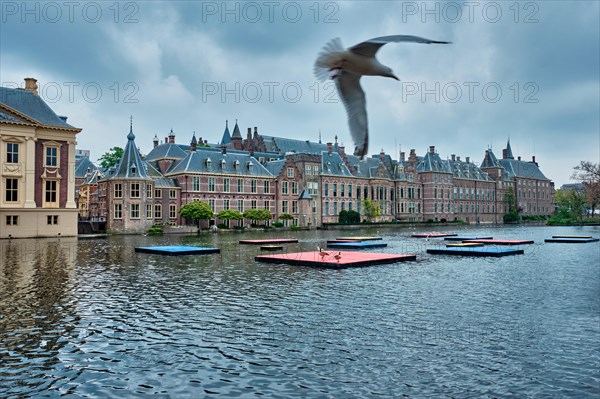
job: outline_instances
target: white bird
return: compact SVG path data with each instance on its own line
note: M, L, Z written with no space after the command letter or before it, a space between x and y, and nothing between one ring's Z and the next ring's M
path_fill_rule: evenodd
M348 49L344 49L339 38L334 39L327 43L319 54L315 63L314 70L315 75L321 82L330 77L335 81L339 96L344 104L348 115L348 122L351 135L356 146L354 155L363 158L368 150L368 123L367 119L365 95L360 85L360 79L363 75L388 77L399 80L390 68L380 63L374 56L383 45L392 42L412 42L428 44L447 44L451 42L436 41L409 35L393 35L371 39L353 46Z

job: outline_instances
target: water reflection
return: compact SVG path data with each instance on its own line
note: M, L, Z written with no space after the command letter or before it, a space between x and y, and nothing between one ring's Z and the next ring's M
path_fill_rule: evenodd
M418 253L417 262L338 271L255 263L258 247L238 245L239 234L149 237L127 236L96 240L0 240L0 397L14 398L47 396L195 398L209 395L289 397L394 397L485 396L594 397L598 394L600 351L597 343L600 336L600 272L597 266L600 245L573 246L543 245L543 238L555 234L583 234L575 229L477 229L477 233L510 238L534 238L538 244L523 247L526 254L509 258L483 259L427 255L425 249L443 245L443 241L412 239L408 230L356 231L357 235L381 235L388 246L380 251ZM221 248L221 255L170 257L134 253L134 246L167 244L214 246ZM301 241L286 247L286 252L313 250L340 232L316 231L284 233ZM244 234L245 239L283 235L275 233ZM588 229L587 234L599 235L600 229Z

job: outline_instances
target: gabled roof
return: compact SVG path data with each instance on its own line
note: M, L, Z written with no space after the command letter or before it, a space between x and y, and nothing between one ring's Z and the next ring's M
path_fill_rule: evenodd
M231 137L232 138L242 138L238 124L236 119L236 124L235 124L233 133Z
M511 159L502 159L498 161L505 168L506 174L510 177L517 177L534 179L549 180L541 171L538 166L532 162L522 161Z
M81 129L76 128L65 122L66 118L61 118L45 103L41 97L28 90L15 89L3 87L0 87L0 103L22 115L35 121L44 126L56 127L66 129L77 129L79 132ZM32 123L22 118L16 118L3 112L0 120L11 122L26 123Z
M231 153L229 152L225 154L209 150L204 150L204 148L200 148L195 151L187 153L186 157L173 163L165 173L165 176L174 175L184 173L220 173L244 176L263 176L272 177L273 175L255 158L247 154Z
M454 178L487 181L492 181L488 174L480 169L476 164L469 162L447 160L446 162L449 166Z
M89 158L89 157L85 156L80 159L76 164L75 174L75 178L83 178L88 174L98 169L96 165L95 166Z
M101 179L102 179L103 175L100 171L99 169L95 169L89 174L88 175L86 181L85 179L85 184L97 184L97 181Z
M286 160L278 160L274 161L266 162L265 166L268 171L275 176L279 176L281 173L286 162Z
M369 158L365 157L362 161L359 157L352 155L347 155L348 162L352 168L353 175L357 177L368 178L384 178L391 179L392 177L391 171L386 167L385 163L381 161L381 159L379 155ZM380 170L384 171L383 172L383 176L378 175Z
M152 162L145 162L146 167L148 176L154 181L155 188L171 188L180 187L176 179L168 178L163 176L160 172L157 166Z
M261 135L264 141L267 151L281 153L306 153L319 154L323 152L327 152L327 145L319 143L312 142L308 140L298 140L271 136Z
M169 159L173 160L185 158L186 152L180 147L182 146L177 144L173 144L165 143L167 144L162 144L155 147L149 152L145 158L148 161L153 161L163 159Z
M142 159L138 149L135 143L135 136L132 130L132 126L130 124L130 131L127 137L128 141L125 147L123 155L113 174L112 174L107 178L136 178L149 179L146 169L146 164Z
M501 167L500 162L499 164L498 160L494 154L491 149L489 149L485 151L485 154L484 159L482 162L480 167L483 168Z
M447 173L451 173L450 166L448 162L441 159L438 153L434 153L429 150L422 158L417 165L417 169L421 172L432 172Z
M326 151L321 152L321 174L324 175L348 176L353 176L353 175L348 168L338 153L334 152L329 153Z

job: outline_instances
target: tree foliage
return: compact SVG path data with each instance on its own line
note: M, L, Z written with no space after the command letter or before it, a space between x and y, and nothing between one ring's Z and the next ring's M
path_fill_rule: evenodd
M596 208L600 203L600 164L596 164L589 161L581 161L579 165L574 168L574 172L571 179L579 181L583 183L587 202L590 205L592 216Z
M120 147L114 147L109 149L109 151L105 153L99 158L100 166L103 168L107 169L118 164L123 156L124 149Z
M243 214L236 210L227 209L229 210L225 210L221 211L216 215L219 219L224 220L242 220L243 218Z
M258 221L264 221L268 220L272 218L272 214L266 209L259 209L253 208L255 209L250 209L244 212L243 215L244 218L249 220Z
M277 217L281 220L292 220L294 219L293 215L292 215L288 213L283 213Z
M189 203L182 206L179 211L180 215L186 219L195 220L198 222L198 227L200 227L200 221L212 219L214 214L209 204L205 202L201 201L194 201Z
M555 196L556 202L558 207L557 212L557 216L560 218L577 220L581 220L586 204L586 194L578 190L557 190Z
M371 199L365 198L363 201L364 205L365 215L367 221L370 222L374 220L376 218L381 215L381 208L379 203L369 200Z
M353 210L343 210L338 214L339 220L338 218L338 223L343 224L355 224L360 223L360 214L357 212Z

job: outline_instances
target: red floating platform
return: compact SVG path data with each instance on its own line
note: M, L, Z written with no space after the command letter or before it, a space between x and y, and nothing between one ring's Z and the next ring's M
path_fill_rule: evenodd
M299 241L296 239L258 239L254 240L240 240L239 242L240 244L255 245L275 244L292 243L296 243Z
M412 261L416 260L416 255L410 254L386 254L345 251L327 251L327 255L322 255L324 252L315 251L310 252L288 253L256 256L255 260L261 262L283 264L324 268L341 269L353 267L361 267L382 264L386 264L407 261ZM335 259L337 255L340 259Z
M492 239L477 239L473 240L466 240L462 242L467 243L479 243L486 244L507 245L517 245L528 244L532 244L535 242L532 240L512 240Z
M432 232L430 233L415 233L411 235L412 237L417 238L437 238L446 237L457 236L457 234L455 233L446 233Z

